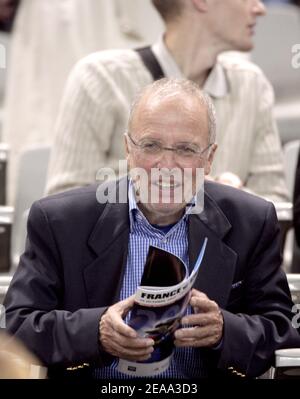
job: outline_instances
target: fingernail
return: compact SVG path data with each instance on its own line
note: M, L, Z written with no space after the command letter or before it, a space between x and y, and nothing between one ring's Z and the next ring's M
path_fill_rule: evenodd
M153 346L154 344L154 340L152 339L147 339L146 344L148 346Z

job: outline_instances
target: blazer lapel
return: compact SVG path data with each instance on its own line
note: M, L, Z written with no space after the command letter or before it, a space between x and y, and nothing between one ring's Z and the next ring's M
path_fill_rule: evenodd
M95 260L84 269L84 276L89 306L94 307L100 307L110 305L118 301L126 265L127 257L129 234L129 226L128 203L107 203L90 236L88 243L97 256ZM126 181L122 179L119 184L124 185Z
M200 291L202 291L212 300L216 301L220 307L225 307L227 303L234 275L237 258L237 254L222 241L231 228L231 224L216 203L205 193L204 208L203 212L198 215L191 215L189 218L189 255L191 268L193 267L197 258L200 249L206 236L208 239L206 250L194 287Z

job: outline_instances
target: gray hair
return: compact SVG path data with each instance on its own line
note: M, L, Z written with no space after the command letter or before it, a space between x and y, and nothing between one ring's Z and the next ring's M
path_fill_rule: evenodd
M208 119L208 132L209 144L215 143L216 139L216 114L214 105L209 95L202 91L198 85L192 81L186 79L164 78L152 83L143 88L137 95L131 107L128 123L128 129L130 132L135 113L143 99L148 95L152 97L160 98L162 99L170 95L174 96L175 95L184 93L196 98L206 107Z

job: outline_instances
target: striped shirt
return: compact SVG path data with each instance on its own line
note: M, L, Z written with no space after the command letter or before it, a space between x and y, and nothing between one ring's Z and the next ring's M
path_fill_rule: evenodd
M132 184L129 184L129 192L128 190L129 202L130 234L129 238L127 263L122 288L120 294L120 301L134 294L141 280L147 255L150 245L156 246L175 254L188 266L189 262L188 253L188 216L186 213L166 234L161 229L153 227L147 220L137 206L134 195ZM169 368L155 378L195 378L203 376L201 357L199 355L199 349L191 348L175 348L172 360ZM94 378L130 378L130 377L115 370L119 361L116 360L109 366L94 370ZM188 314L192 310L188 308Z

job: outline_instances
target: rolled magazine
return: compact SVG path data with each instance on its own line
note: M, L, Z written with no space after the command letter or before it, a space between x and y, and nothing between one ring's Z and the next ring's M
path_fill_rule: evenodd
M185 315L191 294L191 290L193 286L203 259L207 243L207 238L205 238L194 267L190 274L187 265L178 257L174 254L157 247L150 246L140 286L138 288L135 295L135 302L130 314L128 324L137 331L139 336L144 337L152 338L155 342L153 351L150 358L146 361L140 362L136 362L120 359L117 367L119 371L128 375L139 377L153 376L163 372L169 367L174 349L174 333L180 325L180 319Z

